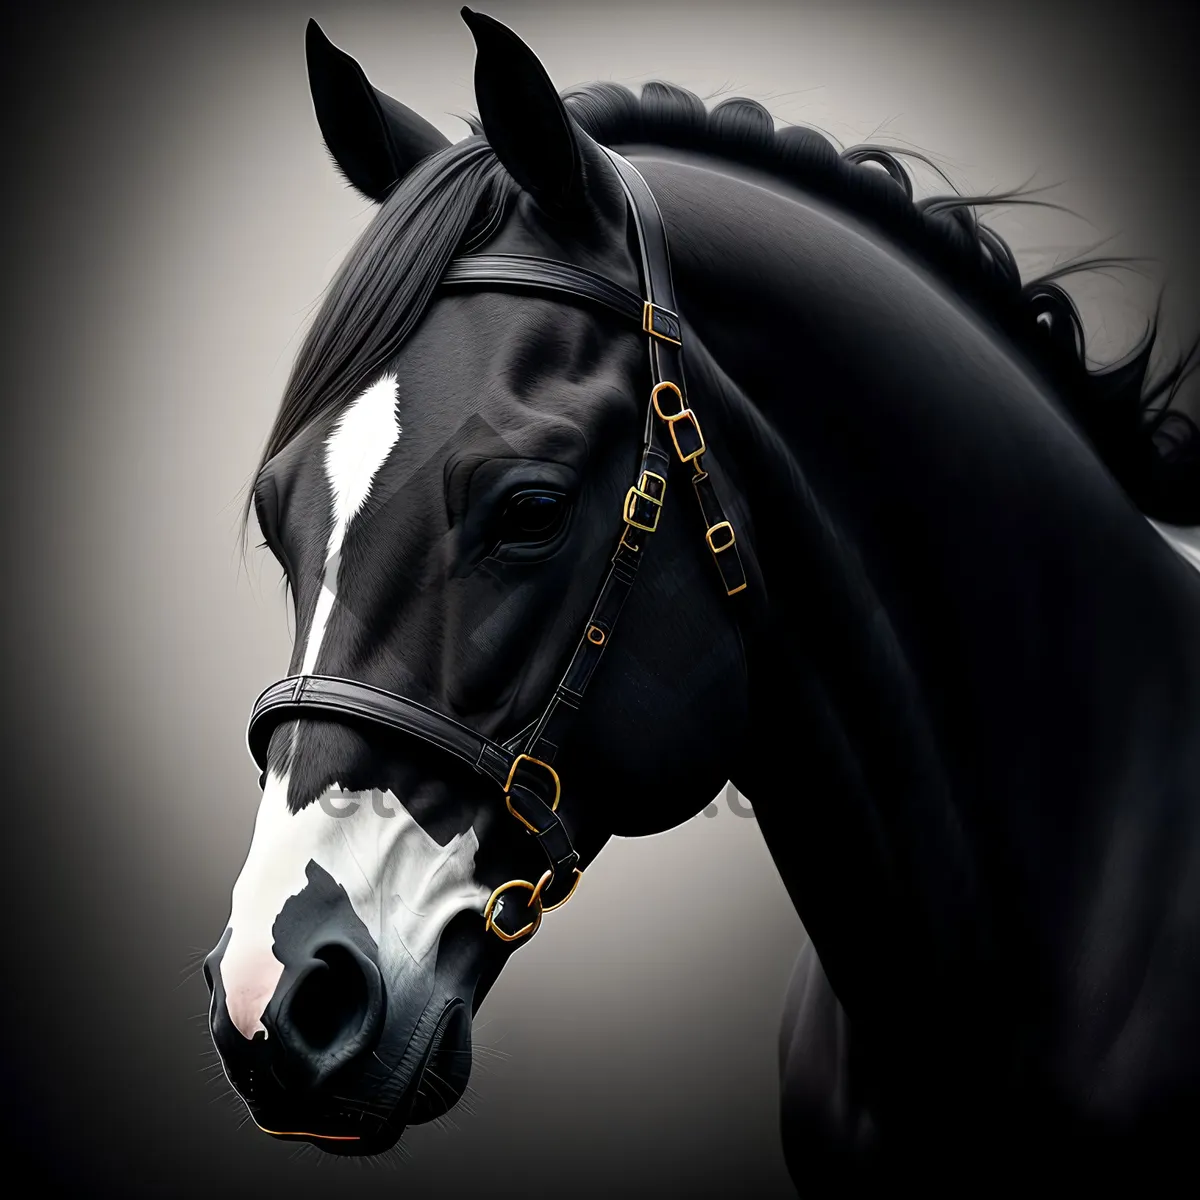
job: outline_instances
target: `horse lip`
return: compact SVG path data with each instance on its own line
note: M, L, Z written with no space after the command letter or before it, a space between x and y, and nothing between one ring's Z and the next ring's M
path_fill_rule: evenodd
M260 1131L275 1137L284 1138L298 1137L313 1140L320 1140L344 1142L361 1141L361 1135L341 1135L321 1134L304 1131L279 1131L267 1129L255 1121L255 1124Z

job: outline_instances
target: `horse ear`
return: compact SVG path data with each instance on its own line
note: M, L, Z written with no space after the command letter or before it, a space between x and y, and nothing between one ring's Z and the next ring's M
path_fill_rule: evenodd
M311 18L306 29L306 55L312 101L324 141L344 176L363 196L381 203L403 177L423 159L450 144L449 140L429 122L371 85L358 62L335 46Z
M581 150L575 126L545 69L534 53L512 30L492 18L463 7L460 13L475 38L477 53L474 80L480 122L487 139L503 166L522 188L533 195L544 208L552 211L568 207L583 191L583 168Z

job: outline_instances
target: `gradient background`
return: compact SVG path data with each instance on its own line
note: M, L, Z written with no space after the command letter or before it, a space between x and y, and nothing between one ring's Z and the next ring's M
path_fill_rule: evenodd
M610 845L576 898L511 964L479 1016L480 1060L467 1110L405 1136L403 1161L377 1167L304 1154L252 1132L203 1075L205 985L180 970L219 936L251 832L257 792L242 733L251 698L285 669L291 644L279 575L264 552L241 562L236 535L241 498L308 315L371 210L334 177L311 114L301 47L308 15L363 63L370 77L457 139L467 132L453 114L472 109L473 44L454 3L42 4L6 17L0 85L5 94L3 438L6 757L3 1060L8 1165L27 1156L42 1194L69 1180L125 1196L214 1194L524 1196L564 1179L573 1195L791 1196L776 1129L775 1041L784 988L802 933L752 821L720 809L662 837ZM1078 291L1101 357L1128 346L1163 281L1167 330L1188 330L1199 311L1194 211L1196 102L1185 94L1197 44L1181 10L1159 3L822 4L480 3L528 39L558 84L665 77L698 91L760 98L780 119L818 125L846 145L871 138L932 151L962 188L982 192L1031 182L1091 220L1016 208L993 218L1033 270L1090 247L1157 258L1146 280L1131 274L1082 281ZM571 1095L546 1090L566 1075Z

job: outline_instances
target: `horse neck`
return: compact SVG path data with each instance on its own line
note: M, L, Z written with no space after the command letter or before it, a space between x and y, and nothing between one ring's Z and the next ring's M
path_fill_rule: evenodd
M957 963L957 987L971 986L963 961L1004 961L1014 947L1052 954L1088 920L1104 870L1107 832L1132 817L1147 831L1129 877L1160 868L1165 816L1200 767L1185 717L1200 704L1200 647L1194 633L1200 582L1130 505L1025 362L960 301L884 240L809 202L674 164L643 164L668 215L681 310L690 324L689 382L716 460L739 499L764 591L750 654L755 739L731 777L751 801L793 899L842 998L917 956L931 968Z

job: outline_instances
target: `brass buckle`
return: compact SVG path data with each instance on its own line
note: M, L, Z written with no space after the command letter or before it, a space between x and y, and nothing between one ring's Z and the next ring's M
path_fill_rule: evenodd
M646 300L643 305L643 314L642 327L644 332L674 345L681 345L681 339L655 326L655 317L659 315L662 319L661 324L668 329L678 328L678 319L677 314Z
M686 463L698 459L706 450L706 443L698 421L688 405L679 386L670 381L662 381L653 388L651 394L651 402L656 413L668 426L678 456L681 462ZM699 446L686 454L682 449L676 430L676 424L685 420L694 430ZM679 411L669 413L664 411L659 397L666 389L674 392L678 399Z
M683 411L667 419L670 432L677 454L681 462L686 463L697 459L706 452L706 443L701 429L691 409L684 409ZM699 444L697 448L685 454L681 447L676 430L677 424L685 419L689 422L694 430Z
M556 811L561 795L561 783L558 775L549 764L525 754L518 754L514 760L504 786L504 791L506 806L510 814L514 817L532 833L537 834L541 832L512 807L511 796L511 788L517 770L522 760L542 768L550 774L554 784L554 799L550 806L552 812Z
M552 870L548 869L544 872L534 889L529 904L532 905L533 901L537 899L543 913L555 911L564 906L574 894L579 885L582 875L582 870L574 868L574 879L566 895L559 901L552 905L546 906L542 905L541 894L544 887L552 877Z
M661 507L664 500L667 486L667 481L665 477L649 470L644 470L641 475L638 487L641 492ZM652 492L649 481L656 481L658 485ZM656 490L657 495L653 494Z
M606 639L605 631L595 624L590 624L586 632L586 637L589 642L597 646L603 645Z
M511 880L501 885L494 890L488 900L484 910L485 932L489 930L493 932L504 942L514 942L535 932L539 926L544 912L540 900L540 890L543 885L541 880L536 886L524 880ZM527 908L533 908L535 900L537 903L536 913L530 922L515 933L507 933L496 923L497 905L504 893L513 888L524 888L530 892L530 898L527 902Z
M666 487L666 480L655 472L643 471L638 484L630 488L626 495L623 510L623 519L629 525L647 532L652 532L656 530L663 503ZM653 521L649 525L635 519L636 504L639 497L653 506ZM656 480L661 486L657 497L648 490L648 480Z
M707 529L705 535L711 551L715 555L729 549L735 544L736 538L735 532L729 520L723 520L713 525ZM717 531L723 529L728 531L728 540L719 546L715 544L713 535Z

